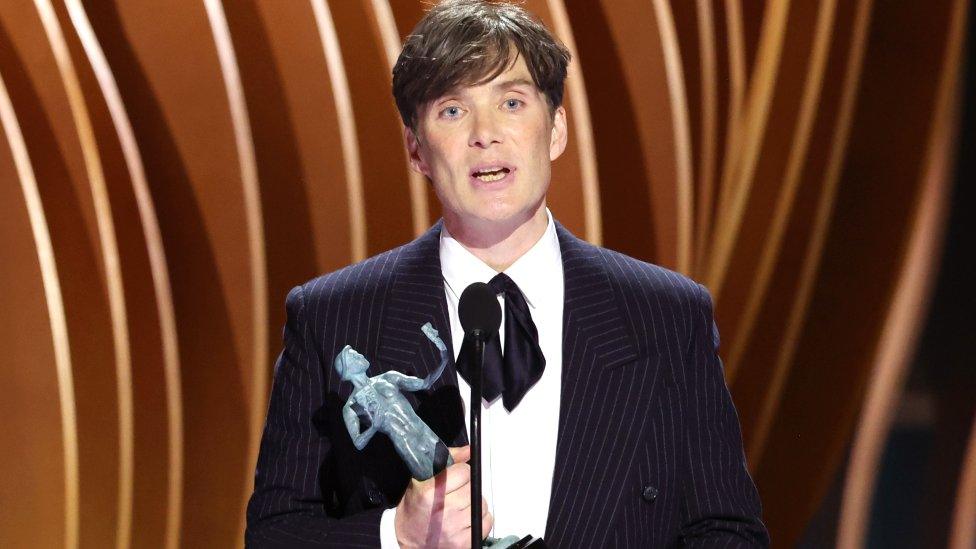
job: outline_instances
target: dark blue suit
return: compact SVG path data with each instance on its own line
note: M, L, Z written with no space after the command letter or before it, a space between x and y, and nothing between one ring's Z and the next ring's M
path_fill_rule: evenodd
M757 491L746 469L739 425L715 350L718 340L707 290L684 276L587 243L557 225L565 276L561 402L556 460L545 539L551 547L755 546L768 544ZM247 542L253 546L379 546L379 516L399 501L410 476L386 437L375 437L362 453L355 450L341 418L341 408L351 389L331 368L334 356L348 343L372 360L369 376L391 368L422 377L437 367L439 355L419 329L429 320L451 349L450 327L439 261L440 222L416 241L299 286L288 295L285 347L276 366L271 400L248 514ZM420 415L450 447L467 443L453 363L428 393L408 396Z

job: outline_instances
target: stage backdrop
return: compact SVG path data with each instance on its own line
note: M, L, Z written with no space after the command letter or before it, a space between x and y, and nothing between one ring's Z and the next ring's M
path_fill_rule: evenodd
M217 0L169 2L142 0L3 0L0 4L0 380L0 547L217 547L241 544L244 514L289 287L411 239L437 219L439 208L425 181L408 171L397 113L390 95L390 70L402 41L425 8L420 0ZM525 1L575 53L566 86L571 142L552 172L551 209L566 226L588 240L691 275L708 286L716 301L726 373L742 422L745 446L773 538L784 548L799 537L842 464L845 468L840 538L847 547L861 544L867 524L875 472L926 304L942 234L951 170L967 0L933 2L690 0L531 0ZM976 470L960 484L956 536L973 536Z

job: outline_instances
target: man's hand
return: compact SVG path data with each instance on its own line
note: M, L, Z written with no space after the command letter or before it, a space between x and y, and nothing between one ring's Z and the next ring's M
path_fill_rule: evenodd
M471 498L470 467L467 462L470 457L470 446L450 449L454 464L432 478L425 481L411 480L397 510L394 524L397 540L401 547L471 547ZM482 535L486 538L493 524L493 518L487 510L487 503L482 497Z

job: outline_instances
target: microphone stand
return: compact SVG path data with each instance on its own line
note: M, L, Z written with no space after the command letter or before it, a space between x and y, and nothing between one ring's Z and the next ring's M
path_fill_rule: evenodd
M473 330L472 334L474 341L474 371L470 385L471 394L470 399L470 443L471 455L470 459L471 475L471 549L477 549L481 547L482 534L481 505L482 498L481 481L481 428L480 424L481 412L481 404L483 396L482 383L483 360L485 341L483 330Z
M473 345L472 352L468 357L469 363L470 406L469 435L471 454L469 461L471 473L471 549L480 549L487 546L482 543L482 505L481 428L480 424L483 395L483 371L486 340L493 336L502 319L502 312L497 300L497 295L487 283L475 282L464 290L459 300L458 311L462 326L465 332L465 342L470 337ZM512 544L511 536L498 540L492 540L490 547L505 547L509 549L546 548L543 539L528 535Z

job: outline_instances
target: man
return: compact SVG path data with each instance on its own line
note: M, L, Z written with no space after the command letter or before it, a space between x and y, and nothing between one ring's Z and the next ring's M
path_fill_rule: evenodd
M416 332L429 321L458 358L464 336L456 313L459 295L470 282L490 282L504 307L503 325L485 373L487 396L483 405L483 534L544 536L548 546L767 546L757 493L745 465L738 422L715 350L717 342L707 290L680 275L583 242L555 223L546 207L551 163L563 152L567 139L566 113L560 102L570 53L521 8L501 3L461 0L435 5L409 36L394 70L394 95L405 125L405 138L413 169L428 177L443 206L443 220L414 242L300 286L288 295L285 347L278 362L248 518L248 543L254 546L468 546L470 538L470 472L468 466L466 360L452 363L430 390L406 395L418 414L451 449L454 464L428 481L413 481L388 439L376 437L358 453L344 427L341 410L352 389L328 367L346 344L373 358L374 375L391 368L422 379L437 369L439 358Z

